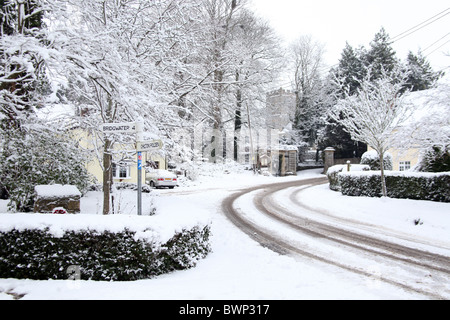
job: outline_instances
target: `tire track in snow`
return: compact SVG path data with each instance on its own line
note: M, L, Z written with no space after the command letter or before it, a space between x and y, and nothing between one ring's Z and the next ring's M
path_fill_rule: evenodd
M447 278L450 273L450 258L440 255L398 244L371 236L335 226L309 218L304 218L275 202L273 198L273 194L288 188L296 188L295 194L302 191L298 189L327 183L327 178L318 178L299 181L254 187L243 190L225 199L222 205L223 210L228 218L239 228L256 241L265 247L283 255L292 254L310 258L324 263L333 265L351 272L394 285L408 291L412 291L436 299L449 299L450 291L443 296L419 281L414 281L414 277L405 277L399 280L391 275L375 274L366 268L345 261L339 257L320 252L317 246L300 245L285 236L276 233L267 226L257 225L240 210L236 209L235 204L239 199L252 193L257 193L253 198L254 206L260 213L273 219L278 223L309 237L311 243L325 242L329 246L340 249L344 248L365 259L383 259L383 263L387 262L411 275L419 273L419 278L425 274L430 275L429 271L433 270L435 279ZM308 210L298 203L299 210Z

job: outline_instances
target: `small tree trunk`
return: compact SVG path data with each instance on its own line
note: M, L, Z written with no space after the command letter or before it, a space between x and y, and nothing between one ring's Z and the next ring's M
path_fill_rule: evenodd
M238 142L239 144L239 138L242 125L241 113L242 103L242 92L240 88L238 88L236 95L236 108L235 112L234 129L234 159L237 163L239 156L239 147ZM237 71L236 77L236 81L239 81L239 74Z
M381 175L381 179L382 193L383 197L387 197L387 191L385 178L384 169L384 150L382 153L380 149L379 155L380 161Z

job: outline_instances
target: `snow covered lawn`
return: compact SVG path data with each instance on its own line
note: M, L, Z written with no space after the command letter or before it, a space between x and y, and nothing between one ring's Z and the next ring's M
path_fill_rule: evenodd
M296 259L286 256L282 256L260 246L244 234L225 218L221 210L221 201L235 191L250 186L319 176L320 169L299 173L298 177L280 178L255 176L249 172L237 172L223 175L219 173L201 177L197 182L172 190L157 191L160 195L154 200L161 219L172 211L183 212L184 218L192 216L198 217L199 212L206 213L212 222L212 244L213 252L193 269L161 276L154 279L130 282L58 281L39 281L8 279L0 279L0 299L13 299L14 295L24 295L22 299L126 299L213 300L248 299L252 300L275 299L424 299L420 295L411 293L372 278L368 278L307 259ZM428 242L432 242L446 250L450 250L450 204L446 204L423 201L345 197L330 190L325 185L306 190L300 194L309 206L320 209L325 213L383 227L411 238L416 237ZM100 212L101 194L91 193L81 200L82 214L93 214ZM122 191L117 196L120 201L122 213L135 216L135 192ZM419 219L424 224L414 225L415 219ZM6 212L2 202L0 212Z
M373 226L379 229L385 230L386 234L395 234L398 238L413 239L416 241L430 244L437 247L442 247L448 256L450 253L450 203L443 203L428 201L422 201L402 199L357 197L352 197L344 196L339 192L330 192L327 184L306 190L299 195L299 199L313 209L319 210L325 214L345 219L349 221L356 221L369 227ZM326 201L324 201L324 195L326 195Z

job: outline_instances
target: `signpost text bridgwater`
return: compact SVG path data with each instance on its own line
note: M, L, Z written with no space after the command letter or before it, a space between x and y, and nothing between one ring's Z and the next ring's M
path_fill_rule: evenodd
M113 133L136 133L136 123L112 123L108 124L102 124L101 126L101 130L104 134Z

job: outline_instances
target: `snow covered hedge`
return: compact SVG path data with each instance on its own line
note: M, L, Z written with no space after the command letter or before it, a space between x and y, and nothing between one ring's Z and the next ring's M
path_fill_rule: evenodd
M441 202L450 202L450 173L425 173L405 172L385 171L386 178L387 196L391 198L426 200ZM339 184L343 195L352 196L382 197L381 186L381 173L378 171L370 171L368 172L343 172L338 175Z
M327 176L330 184L330 189L334 191L341 191L341 189L338 178L339 173L348 171L347 170L347 165L337 165L330 167L327 172ZM352 171L350 172L361 171L369 171L370 169L371 168L367 165L351 165L350 170Z
M0 278L12 278L41 280L54 279L68 279L74 266L80 270L80 279L85 280L110 281L131 281L150 278L165 273L192 268L211 251L209 240L210 236L210 225L199 222L173 230L166 227L155 227L155 219L147 217L109 216L105 217L82 215L72 215L66 216L44 215L0 214Z

